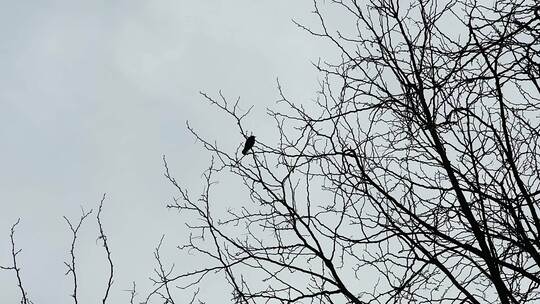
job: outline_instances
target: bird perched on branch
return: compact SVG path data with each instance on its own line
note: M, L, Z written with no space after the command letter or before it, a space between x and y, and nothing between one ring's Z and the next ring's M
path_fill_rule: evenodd
M248 154L249 150L254 146L255 142L255 136L251 135L246 140L244 147L242 151L243 156L244 155Z

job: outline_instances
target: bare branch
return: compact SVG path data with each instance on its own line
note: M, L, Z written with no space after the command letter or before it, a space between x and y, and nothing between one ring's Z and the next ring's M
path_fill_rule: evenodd
M65 216L63 217L71 231L72 235L72 240L70 249L69 254L70 252L70 261L65 261L64 263L68 269L65 275L71 274L73 279L73 292L71 296L75 304L78 304L78 293L77 295L78 287L77 274L76 267L77 269L75 252L77 236L79 230L83 222L92 212L92 210L86 212L81 207L81 213L82 213L76 226Z

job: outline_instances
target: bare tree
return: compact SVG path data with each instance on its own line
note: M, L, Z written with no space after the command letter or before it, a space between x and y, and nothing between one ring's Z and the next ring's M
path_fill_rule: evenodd
M78 234L80 228L85 219L92 213L92 210L86 212L81 207L81 215L76 226L71 220L70 220L65 216L63 217L67 224L70 230L72 235L72 239L70 248L69 252L70 256L70 260L63 262L67 268L66 275L71 274L73 281L73 292L71 295L75 304L77 304L79 300L77 290L78 292L79 284L77 278L77 268L76 257L75 253Z
M70 220L67 216L63 216L71 234L71 241L69 249L69 259L63 262L67 269L65 275L71 275L73 283L73 289L71 295L74 303L79 303L78 289L80 289L77 272L78 268L76 251L77 247L77 240L79 236L79 232L84 221L92 214L93 210L87 212L81 208L81 215L77 221ZM107 258L109 274L106 284L104 295L101 301L104 304L106 304L114 281L114 265L110 248L103 226L101 216L106 195L103 194L98 207L98 212L96 218L97 225L99 232L97 239L102 241ZM20 222L20 218L12 225L10 234L12 266L0 266L1 270L12 270L16 273L17 284L21 293L21 304L30 304L34 303L29 298L26 290L22 282L21 269L18 265L17 256L21 253L22 249L16 249L15 244L15 228ZM134 303L134 299L136 295L135 284L133 281L132 289L127 291L130 295L129 303Z
M109 274L104 295L102 299L102 304L106 304L114 281L114 264L112 258L111 250L108 243L107 236L105 234L101 217L103 206L103 204L106 198L106 194L104 193L101 200L98 208L98 212L96 218L98 226L99 232L98 239L103 242L103 247L106 253L109 270ZM132 290L129 290L131 297L130 303L132 303L135 295L135 282L133 282Z
M194 219L187 225L193 234L182 248L206 257L212 265L177 274L165 271L160 263L156 291L171 297L168 289L173 282L183 282L185 288L202 283L208 274L223 273L236 303L538 303L540 294L540 177L539 173L540 105L540 7L534 1L484 1L372 0L364 3L354 0L313 1L318 26L297 23L299 27L332 43L340 55L337 61L328 60L315 65L324 76L316 101L308 103L291 101L277 84L282 97L276 110L267 113L275 122L280 141L271 143L259 135L250 155L240 155L241 141L248 136L243 122L248 115L221 95L216 99L204 94L205 99L232 118L240 132L237 151L227 150L188 127L202 144L215 155L205 175L205 189L201 196L193 198L172 175L165 160L166 177L178 189L179 197L168 206L191 215ZM245 203L226 214L214 214L212 207L219 203L219 193L212 195L212 188L219 175L230 174L241 177L247 194ZM340 10L339 21L326 16L327 8Z
M202 136L188 124L188 128L214 157L204 176L204 191L195 199L174 177L164 156L165 176L179 193L169 207L189 215L190 239L178 249L207 258L208 264L187 270L165 262L161 254L163 236L155 250L154 286L143 302L178 303L176 292L191 291L190 303L201 303L201 286L209 275L219 273L230 287L234 303L537 303L540 299L540 178L539 169L540 127L540 7L536 2L501 0L489 5L481 1L373 0L364 3L354 0L314 1L315 27L297 23L298 27L331 43L339 53L338 60L327 59L314 65L324 75L315 102L293 102L277 83L281 98L275 109L268 109L268 118L274 121L278 142L271 142L259 134L255 142L245 126L251 110L242 111L238 100L232 104L220 93L217 98L202 93L203 99L231 118L238 131L239 144L234 152ZM230 173L244 181L234 192L245 193L245 202L224 214L214 212L221 196L213 191L217 179ZM76 241L81 224L92 212L83 212L77 223L65 218L72 235L67 272L73 279L73 302L78 303ZM104 195L97 210L98 240L102 240L108 263L108 277L101 303L106 303L113 284L114 266L101 218ZM0 269L15 272L23 304L31 303L23 286L14 235L18 220L11 228L11 264ZM135 282L129 292L129 303L135 303ZM327 9L337 10L339 19L330 18Z
M22 281L21 269L18 265L17 256L21 253L22 249L16 249L15 242L15 230L16 226L20 223L20 218L11 226L10 235L11 251L12 265L8 266L0 266L0 270L13 270L15 273L17 281L17 285L19 289L21 294L21 298L20 303L23 304L29 304L33 303L29 298Z
M72 240L70 250L70 261L64 263L68 269L66 275L71 274L73 279L73 290L72 297L75 303L79 302L77 291L79 287L79 284L77 280L77 271L76 256L75 254L77 237L82 224L93 211L93 210L86 212L82 208L81 213L82 213L76 226L68 217L63 217L67 224L72 234ZM97 225L99 232L97 239L103 241L103 247L107 257L109 275L107 280L104 294L101 303L106 304L108 299L111 288L113 284L114 272L114 266L111 255L111 252L107 238L105 234L101 217L104 202L106 198L106 194L103 194L98 207L98 212L96 218ZM130 293L130 302L132 303L135 296L135 284L134 282L132 290L128 290Z

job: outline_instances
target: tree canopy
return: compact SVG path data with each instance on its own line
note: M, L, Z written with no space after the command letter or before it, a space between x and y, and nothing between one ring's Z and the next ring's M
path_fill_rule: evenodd
M324 76L315 101L291 101L281 89L280 110L269 109L268 115L274 119L278 142L269 142L260 136L251 156L240 159L238 151L227 150L190 128L194 134L215 157L207 172L205 192L196 200L167 171L166 175L179 191L181 197L171 206L194 216L191 228L193 235L184 248L207 257L211 265L182 275L196 283L217 271L225 275L236 303L532 303L539 301L540 265L539 171L540 47L540 7L532 1L374 1L314 1L314 13L319 22L317 26L297 25L314 36L329 41L340 54L340 61L322 60L315 66ZM242 177L246 195L242 206L225 214L212 214L212 205L219 203L219 193L213 194L213 184L224 171ZM247 136L243 121L248 113L221 97L204 97L237 124L240 135ZM325 15L327 8L339 9L339 20ZM162 277L162 286L167 286L170 278Z

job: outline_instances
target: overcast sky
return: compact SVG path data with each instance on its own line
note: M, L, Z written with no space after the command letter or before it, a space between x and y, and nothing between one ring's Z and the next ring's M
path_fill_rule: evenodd
M116 275L110 303L127 303L128 295L125 291L134 280L141 287L140 294L145 294L153 265L152 252L162 234L166 234L165 249L180 272L184 266L174 247L187 237L187 233L177 213L166 210L165 205L176 193L164 178L161 156L165 154L177 178L195 191L201 186L201 173L209 162L209 156L186 130L186 120L208 137L240 143L242 139L229 120L203 102L199 90L215 96L219 90L232 99L240 96L244 107L255 105L253 116L246 121L247 127L257 135L269 133L272 126L261 122L266 108L277 100L276 77L280 79L288 95L299 103L313 98L319 76L310 63L323 55L325 44L296 28L290 19L310 22L311 1L199 0L149 0L87 1L60 0L8 1L0 0L0 205L0 265L10 265L9 228L20 216L21 220L16 232L17 247L24 249L19 256L23 281L33 303L69 303L72 284L71 277L64 276L66 269L62 262L68 257L70 237L63 215L76 220L82 207L86 210L94 209L94 214L81 228L77 247L81 303L96 303L101 299L107 274L106 261L102 248L96 240L95 209L103 192L108 193L103 218L116 267ZM17 303L20 297L13 272L0 271L0 303ZM223 300L222 294L213 299Z

